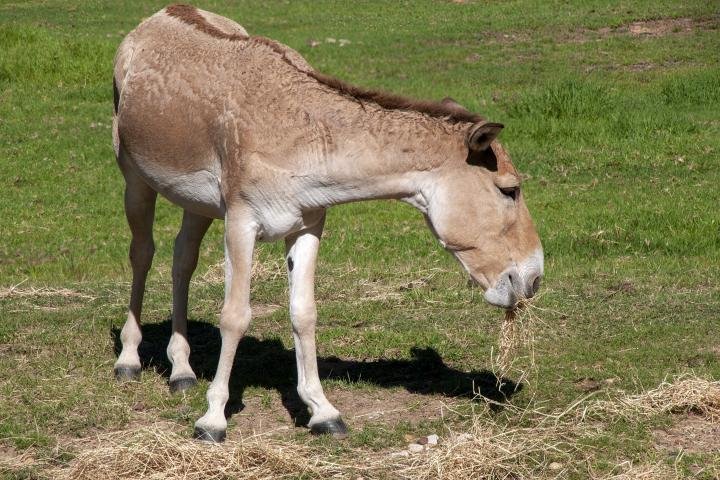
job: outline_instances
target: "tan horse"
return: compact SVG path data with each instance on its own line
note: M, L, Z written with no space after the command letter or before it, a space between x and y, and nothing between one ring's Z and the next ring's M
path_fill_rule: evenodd
M228 399L228 382L236 349L251 320L249 292L252 255L255 242L285 239L290 290L290 308L298 371L298 393L312 413L309 426L313 433L347 434L339 413L325 397L318 375L315 340L314 270L327 207L335 204L372 199L399 199L419 209L444 248L450 251L484 290L487 302L507 309L536 292L543 272L543 250L520 191L520 179L502 146L494 140L503 125L488 122L452 101L422 102L358 88L314 71L295 51L270 39L249 36L241 26L230 20L183 4L165 8L142 23L124 39L117 52L114 69L115 116L113 126L115 153L126 182L125 209L132 235L130 254L133 276L128 318L121 333L123 347L114 369L118 379L136 378L141 371L137 348L141 340L140 315L145 282L154 252L152 229L157 192L184 209L182 227L176 239L173 268L173 332L166 352L172 364L170 390L184 390L197 382L188 362L189 348L186 336L188 286L197 262L199 245L213 218L225 219L226 291L220 321L222 345L216 374L207 392L208 412L195 423L197 438L222 441L227 425L223 410Z

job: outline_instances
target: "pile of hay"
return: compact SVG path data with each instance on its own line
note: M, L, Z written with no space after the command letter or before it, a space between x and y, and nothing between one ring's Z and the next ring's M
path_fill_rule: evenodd
M498 479L543 478L545 472L552 472L555 477L562 478L575 469L573 454L576 450L574 431L565 425L546 421L526 426L501 426L491 420L477 416L467 433L448 435L437 448L429 451L424 456L412 459L412 463L404 468L398 468L398 474L407 479Z
M675 378L672 382L664 381L656 388L634 395L622 395L618 397L595 401L588 405L582 412L582 416L598 419L611 418L615 419L622 418L629 420L638 420L644 417L650 417L666 413L696 413L702 415L715 422L720 421L720 381L710 381L689 374L685 374Z
M221 445L201 443L160 426L107 435L98 439L97 446L80 452L67 468L53 471L52 478L72 480L150 479L223 480L237 478L259 480L302 478L311 479L340 478L467 479L539 478L543 472L553 468L556 474L566 473L572 464L573 439L564 425L551 425L504 428L478 416L469 432L447 436L439 446L422 454L404 457L391 456L386 452L357 451L345 456L345 463L332 463L327 452L296 444L286 443L272 437L252 437L241 442L227 441Z
M580 446L603 434L606 426L620 419L638 420L668 413L694 413L703 415L709 422L720 422L720 381L713 381L687 374L670 381L665 381L656 388L637 394L630 395L620 391L609 393L605 399L595 399L588 396L574 403L565 410L551 412L529 408L522 410L507 405L506 421L502 423L485 416L476 416L468 433L448 436L438 448L415 460L407 467L398 471L403 478L460 480L466 478L491 479L510 479L586 477L625 480L668 480L683 477L674 467L664 463L636 465L628 461L619 461L612 473L601 476L593 473L592 460ZM720 465L714 467L708 466L711 475L720 473Z
M309 448L296 444L285 443L269 437L251 437L240 442L230 441L217 445L196 441L170 430L171 426L159 424L153 427L140 429L136 431L109 434L98 438L96 447L82 451L73 461L68 469L55 470L53 478L73 480L175 479L196 480L224 480L238 478L256 480L267 480L289 478L324 478L337 472L331 464L323 462Z
M640 394L628 395L618 392L601 399L584 398L565 410L548 412L541 409L518 409L508 405L503 417L475 414L466 432L446 432L439 445L415 455L399 455L395 452L354 449L345 444L336 462L326 447L311 447L303 442L284 441L272 436L255 436L214 446L196 441L177 431L178 425L169 423L130 432L116 432L100 437L93 448L83 449L69 465L51 472L52 478L88 480L159 479L216 480L223 479L343 478L464 479L505 479L585 477L623 479L671 479L680 477L673 467L665 463L636 465L621 459L611 474L600 477L592 471L592 461L581 446L604 430L603 426L621 418L647 417L669 412L697 412L706 415L709 421L720 421L720 382L687 375Z

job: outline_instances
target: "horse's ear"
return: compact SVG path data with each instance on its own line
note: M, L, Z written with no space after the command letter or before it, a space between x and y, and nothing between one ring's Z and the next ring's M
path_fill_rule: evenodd
M486 150L504 127L502 124L490 122L482 121L471 126L468 130L466 138L466 144L469 149L473 151L482 151Z

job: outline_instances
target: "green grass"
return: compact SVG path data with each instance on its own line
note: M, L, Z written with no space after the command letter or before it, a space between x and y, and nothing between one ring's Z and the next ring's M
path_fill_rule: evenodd
M546 2L519 0L508 2L232 2L204 2L201 7L235 18L251 32L275 38L300 51L317 69L356 83L436 100L448 95L506 126L501 138L524 175L526 198L546 250L546 278L539 306L547 310L536 333L537 369L530 385L514 400L520 405L538 399L551 408L562 408L580 395L573 382L582 377L615 378L617 387L631 391L653 387L665 378L685 371L720 379L720 287L720 167L720 56L718 9L702 1ZM0 286L69 288L86 296L9 296L0 299L0 438L4 444L61 463L69 461L58 445L137 422L134 406L142 401L144 419L167 418L188 429L203 410L206 382L182 399L168 396L164 378L150 370L138 385L118 386L110 379L114 358L112 331L122 325L129 291L128 232L122 210L123 181L113 159L110 136L112 56L123 35L164 4L154 2L32 1L21 3L0 2L0 266ZM449 370L478 372L489 367L500 318L428 232L419 213L399 203L373 202L334 207L329 214L318 271L318 355L351 361L384 359L413 362L412 348L435 350ZM278 391L292 389L292 344L285 307L256 321L241 352L243 398L257 398L260 410L272 412ZM151 326L169 318L172 244L182 213L164 200L156 212L156 254L143 319ZM627 458L646 462L656 458L646 427L617 427L602 445L594 446L595 466L602 473ZM257 259L270 269L253 284L253 301L286 306L287 289L281 266L283 245L261 245ZM374 450L401 446L403 433L432 433L422 419L400 425L368 424L354 431L349 445ZM197 281L191 291L191 318L216 324L223 293L220 283ZM621 27L635 21L684 16L707 22L692 31L672 31L660 36L633 36ZM411 382L377 376L357 382L333 376L325 384L331 399L334 391L403 391ZM222 224L216 221L202 246L198 278L222 260ZM308 39L350 39L348 46L325 43L311 49ZM269 381L251 373L267 360L273 366ZM196 358L211 375L212 363L200 351ZM152 345L162 354L161 327ZM38 475L16 471L9 478Z

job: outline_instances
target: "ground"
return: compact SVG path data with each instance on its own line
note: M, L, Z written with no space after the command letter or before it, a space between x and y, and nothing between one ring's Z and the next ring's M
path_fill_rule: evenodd
M300 51L316 69L358 84L436 100L448 96L506 126L500 138L524 177L523 190L546 251L546 274L532 324L534 363L525 347L507 377L521 384L504 408L489 408L477 392L498 399L494 378L501 313L483 303L481 294L433 238L420 215L409 206L381 201L341 206L330 210L318 267L318 347L324 387L352 429L349 439L342 444L310 437L302 424L308 419L294 392L294 363L287 308L287 292L281 244L263 245L258 249L252 293L256 317L235 361L229 436L231 443L260 432L343 466L358 458L389 458L420 437L436 432L448 444L455 433L485 431L543 431L540 413L580 412L597 399L637 395L690 376L715 383L720 376L720 234L718 153L720 149L720 11L709 2L660 0L551 2L510 1L328 2L204 2L198 6L234 18L252 33L274 38ZM110 135L112 57L123 35L164 5L160 2L47 1L0 2L0 221L0 475L9 478L53 478L82 464L83 452L157 425L185 439L205 407L204 395L214 371L218 348L217 320L222 298L222 223L216 221L205 240L190 299L192 361L201 384L183 396L169 395L164 350L169 329L171 249L181 213L166 201L159 201L155 233L157 252L149 280L144 313L143 374L140 382L118 386L111 376L129 291L128 234L122 211L122 179L113 159ZM717 417L690 403L678 408L629 417L607 409L584 430L568 433L574 442L559 458L532 449L508 475L596 477L717 477L719 468Z

